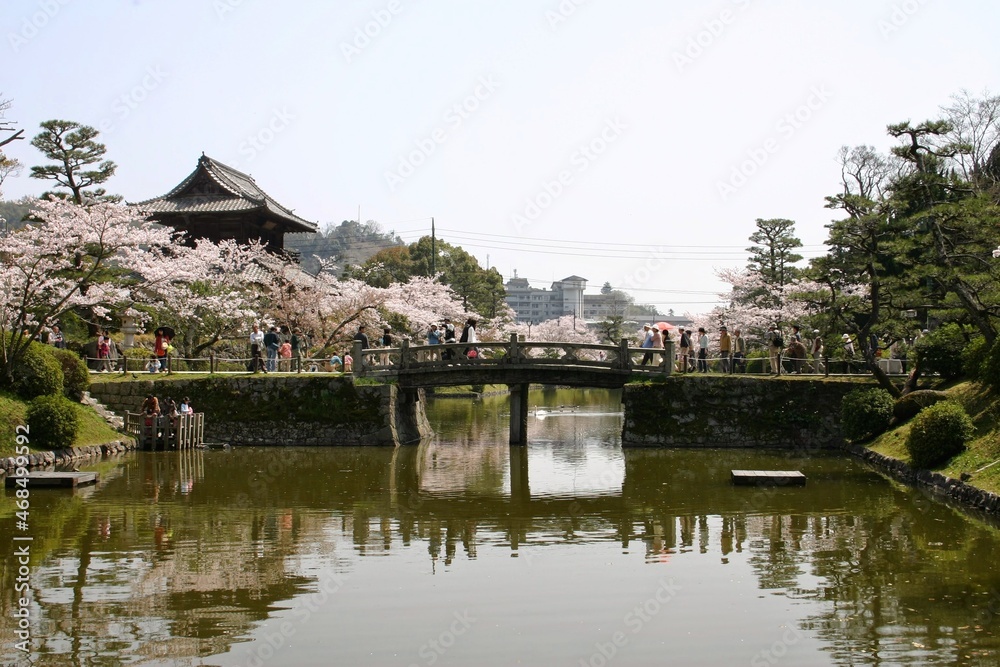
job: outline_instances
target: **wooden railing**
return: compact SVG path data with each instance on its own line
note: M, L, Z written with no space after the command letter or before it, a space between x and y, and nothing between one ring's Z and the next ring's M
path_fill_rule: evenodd
M139 413L125 412L125 432L135 439L140 449L188 449L202 444L204 437L204 413L182 414L175 416L151 416Z

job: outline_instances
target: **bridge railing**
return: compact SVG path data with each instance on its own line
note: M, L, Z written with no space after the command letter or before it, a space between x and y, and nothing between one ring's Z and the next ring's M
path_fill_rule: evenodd
M354 361L354 374L362 376L395 374L402 370L429 369L448 367L481 367L505 365L532 366L567 366L651 375L670 375L673 371L674 346L670 341L666 349L631 348L625 339L618 345L560 342L520 341L513 334L508 342L482 342L411 346L405 339L399 348L372 348L363 350L357 341L352 354Z

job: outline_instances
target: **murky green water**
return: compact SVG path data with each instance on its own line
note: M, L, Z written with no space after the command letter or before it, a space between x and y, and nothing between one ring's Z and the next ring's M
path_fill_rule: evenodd
M1000 532L886 480L852 460L833 456L808 459L733 451L621 450L617 396L604 392L562 391L534 393L528 448L507 448L506 400L438 401L431 412L440 437L425 447L399 449L261 449L132 455L106 471L99 487L76 492L34 491L31 497L31 662L36 665L594 665L999 665ZM29 664L15 649L17 567L13 499L9 490L0 503L0 544L8 556L0 560L0 660ZM731 468L799 468L810 478L806 488L758 490L730 486Z

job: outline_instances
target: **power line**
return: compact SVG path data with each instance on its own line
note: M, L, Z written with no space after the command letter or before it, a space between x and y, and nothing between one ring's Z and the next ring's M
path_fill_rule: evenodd
M604 247L613 246L632 247L649 250L649 243L621 243L598 241L593 242L564 239L552 239L495 234L479 232L438 228L439 230L461 235L480 236L503 239L514 239L516 243L520 240L527 242L536 241L550 243L561 243ZM747 245L670 245L671 248L690 249L708 248L713 249L739 249L745 252ZM799 245L795 250L807 248L826 248L826 245Z

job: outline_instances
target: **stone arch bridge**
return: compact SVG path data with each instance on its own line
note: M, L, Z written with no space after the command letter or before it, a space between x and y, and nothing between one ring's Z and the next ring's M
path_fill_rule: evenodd
M674 342L668 340L664 349L632 348L624 338L619 345L586 344L562 342L522 342L513 333L508 342L485 342L411 346L404 340L400 348L377 348L363 350L356 340L353 352L355 376L395 380L401 392L415 392L420 388L468 385L503 384L510 388L510 445L522 445L527 443L528 389L531 384L544 384L576 387L621 388L630 380L639 377L669 376L673 372Z

